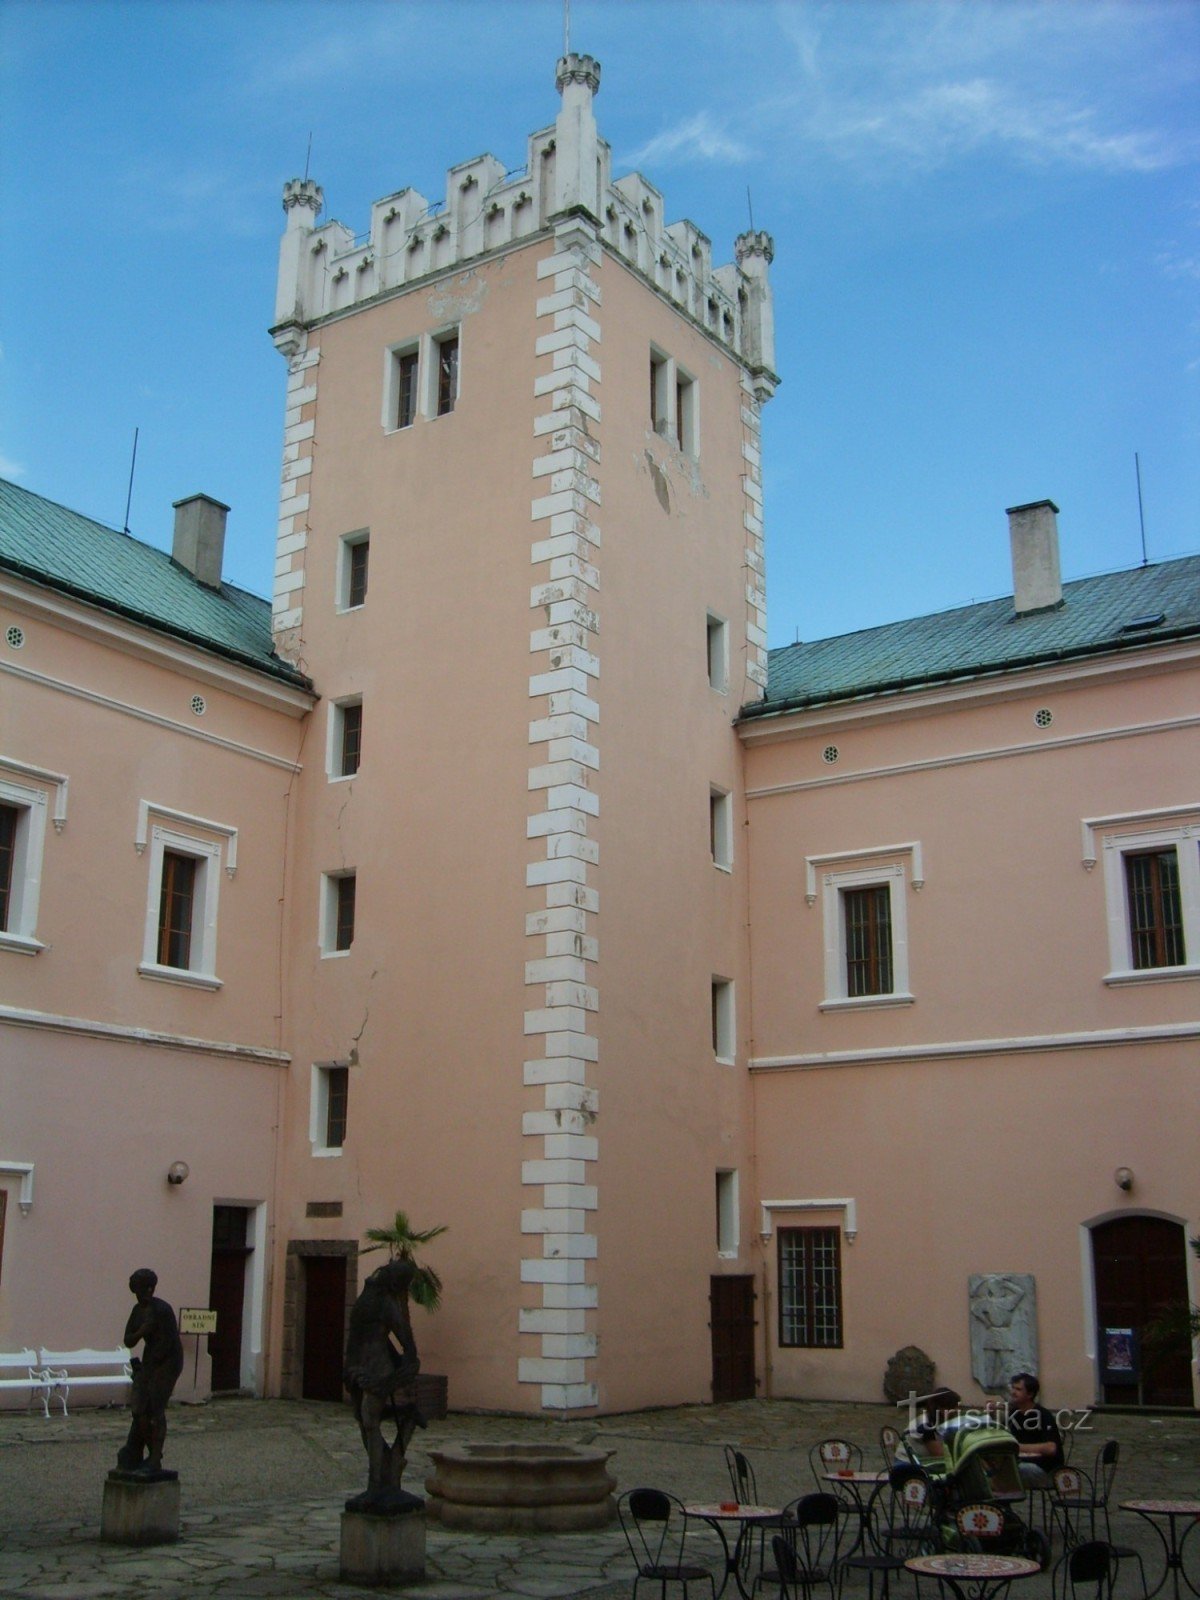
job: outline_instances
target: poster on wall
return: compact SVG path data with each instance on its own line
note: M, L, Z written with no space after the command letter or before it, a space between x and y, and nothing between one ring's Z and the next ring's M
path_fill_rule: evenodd
M1137 1330L1127 1327L1105 1327L1102 1331L1102 1349L1101 1353L1102 1381L1107 1384L1135 1386L1138 1382L1139 1370Z

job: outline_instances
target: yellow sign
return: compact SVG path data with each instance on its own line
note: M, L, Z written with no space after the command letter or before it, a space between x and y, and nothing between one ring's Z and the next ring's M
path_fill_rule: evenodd
M200 1335L216 1334L217 1329L217 1310L194 1308L181 1308L179 1315L179 1329L181 1334Z

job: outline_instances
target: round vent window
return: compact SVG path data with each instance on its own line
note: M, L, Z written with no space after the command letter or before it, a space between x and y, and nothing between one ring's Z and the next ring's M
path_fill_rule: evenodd
M204 715L206 711L206 700L202 695L196 694L191 698L191 709L195 715L200 716Z
M14 649L19 649L23 647L25 640L25 635L23 630L20 626L13 625L8 628L6 632L6 640L9 646Z
M832 765L838 761L840 753L837 745L828 745L823 749L822 758L825 763Z
M1050 726L1054 720L1052 711L1047 708L1040 708L1035 714L1034 720L1036 725L1040 728L1046 728Z

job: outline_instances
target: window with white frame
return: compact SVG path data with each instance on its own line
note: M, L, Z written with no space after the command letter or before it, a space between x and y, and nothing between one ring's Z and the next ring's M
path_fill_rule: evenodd
M716 1237L718 1254L724 1257L736 1257L739 1250L739 1212L738 1173L736 1169L721 1169L716 1172L715 1196L716 1208Z
M453 412L456 406L459 392L459 331L455 329L437 337L433 342L434 370L433 415L440 417Z
M363 709L361 696L331 703L329 719L329 739L327 769L330 779L353 777L359 771L362 753Z
M45 947L36 935L47 809L47 793L45 789L19 783L0 775L0 949L34 955Z
M660 436L672 440L684 454L697 458L699 452L699 387L694 377L683 369L674 358L652 345L649 360L649 413L651 430Z
M706 617L706 637L708 677L710 687L720 693L726 693L728 682L728 622L710 611Z
M1109 971L1104 979L1108 984L1200 976L1200 811L1190 817L1177 811L1085 820L1085 866L1093 863L1097 835L1102 844L1109 941Z
M350 950L354 939L356 907L356 872L352 870L323 874L321 892L319 942L324 956L343 955Z
M906 860L912 863L912 888L922 888L919 843L838 855L807 858L809 906L817 901L816 880L820 873L823 922L825 992L821 1010L910 1003Z
M709 826L710 848L714 866L726 872L732 869L733 851L732 797L730 793L710 785L709 808Z
M714 976L711 981L711 1026L713 1053L719 1062L732 1062L736 1055L736 1036L734 990L733 980L722 977Z
M369 547L369 530L360 530L344 536L339 540L337 575L337 608L342 611L357 609L365 604L368 580Z
M421 362L419 341L413 340L389 348L386 353L383 414L382 421L384 429L389 432L407 429L416 421L420 412L420 392L419 381Z
M310 1111L310 1140L313 1156L339 1156L345 1143L348 1121L349 1066L344 1062L315 1063L312 1072Z
M452 413L456 408L460 391L460 365L461 329L456 325L387 347L385 354L382 423L385 432L405 431L419 420L430 420Z
M143 976L215 989L222 985L216 974L217 917L221 868L222 845L176 829L155 825L150 829L148 889L142 960L138 969Z

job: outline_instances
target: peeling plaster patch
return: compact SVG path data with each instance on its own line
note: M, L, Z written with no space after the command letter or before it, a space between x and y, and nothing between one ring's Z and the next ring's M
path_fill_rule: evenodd
M429 306L432 316L439 321L452 321L474 313L479 310L487 294L487 283L476 270L472 269L430 294Z
M666 474L648 449L645 453L645 458L656 496L662 510L669 514L671 509L670 505L669 482Z

